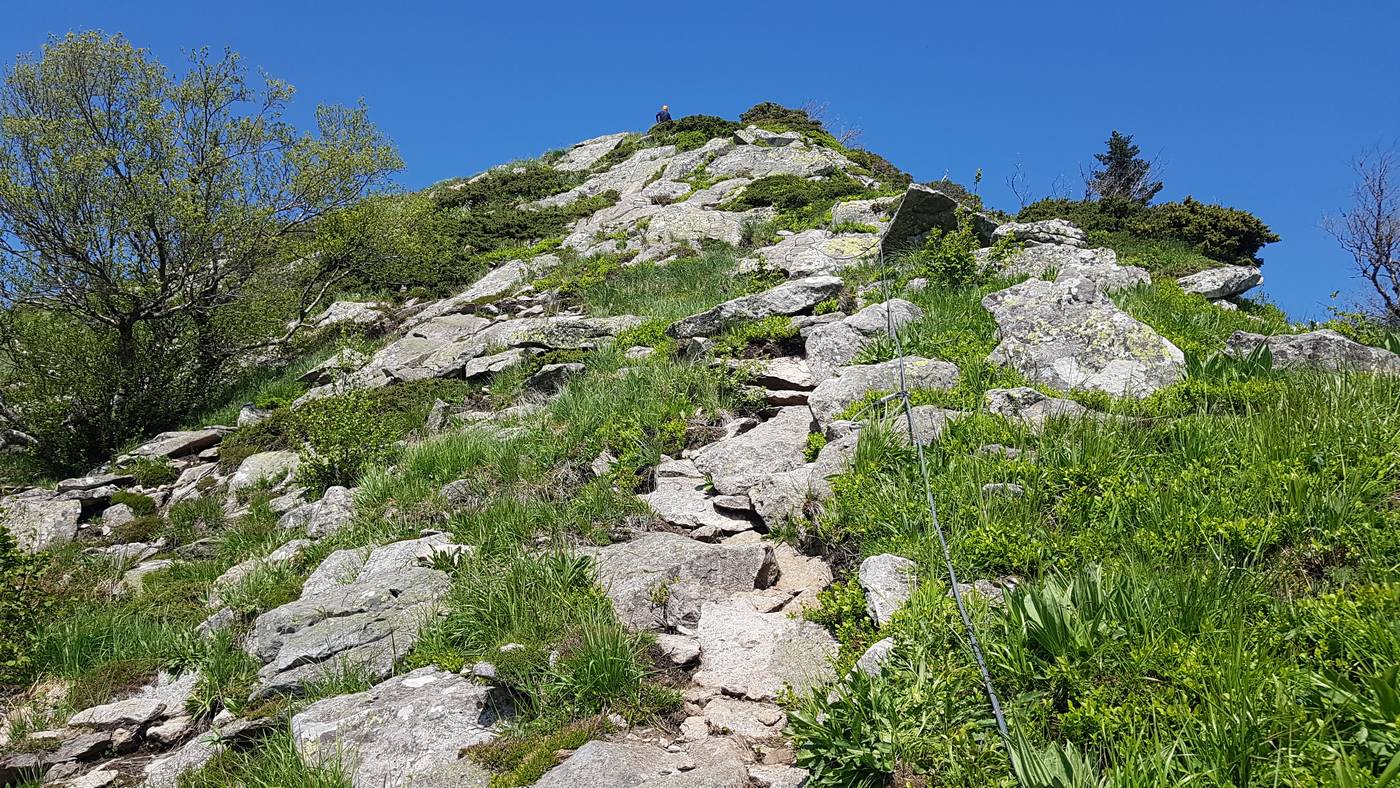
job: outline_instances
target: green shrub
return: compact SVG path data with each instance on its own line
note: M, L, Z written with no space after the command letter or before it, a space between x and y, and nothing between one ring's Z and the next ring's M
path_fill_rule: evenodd
M740 126L754 125L773 131L795 131L816 134L826 134L826 130L820 121L811 117L805 110L787 108L773 102L763 102L752 106L740 115Z
M130 508L133 514L139 517L153 516L158 508L154 499L146 495L126 490L118 490L111 495L109 502L113 505L124 504Z
M1181 203L1163 203L1147 206L1128 200L1075 201L1062 199L1044 199L1026 206L1016 217L1018 221L1035 221L1054 218L1067 219L1086 231L1098 231L1106 233L1125 233L1135 238L1176 242L1209 259L1232 264L1261 264L1258 251L1266 244L1278 241L1279 237L1256 217L1243 210L1199 202L1187 196Z
M777 228L797 231L830 224L832 206L840 200L880 196L846 174L838 173L822 179L810 180L791 174L773 175L758 179L747 186L725 206L724 210L741 211L762 207L772 207L778 210Z
M781 348L795 341L798 337L798 329L788 317L773 316L756 320L739 322L726 327L716 338L712 351L718 357L742 357L754 351L753 346L758 345L763 347L757 352L771 351L774 346Z
M901 170L879 154L859 148L849 148L844 151L847 158L868 171L870 175L888 186L899 188L907 187L912 181L912 176Z
M0 526L0 692L6 692L27 681L31 670L31 642L39 628L47 622L52 610L56 607L56 599L40 584L46 562L43 557L27 554L19 549L13 537L6 528Z
M142 487L156 487L173 482L178 478L179 473L167 458L136 457L122 464L120 468L121 472L131 475Z
M647 136L649 141L657 145L675 144L680 151L694 150L704 146L710 139L726 137L743 126L720 117L705 115L691 115L672 121L659 123L652 127Z

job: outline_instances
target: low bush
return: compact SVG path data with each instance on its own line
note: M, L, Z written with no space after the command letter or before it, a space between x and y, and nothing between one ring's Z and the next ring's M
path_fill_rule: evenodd
M139 517L151 516L157 512L157 505L154 499L146 495L126 490L118 490L111 495L110 500L111 505L125 505L131 509L133 514Z
M741 211L762 207L772 207L778 210L776 228L797 231L828 225L831 220L831 208L838 201L880 196L879 192L870 190L843 172L825 178L812 180L789 174L773 175L758 179L748 185L732 200L724 206L724 210Z
M734 358L761 356L781 356L797 350L791 346L799 339L799 331L790 318L779 316L774 316L756 320L740 322L726 327L715 339L712 351L716 356Z
M133 476L138 484L144 487L156 487L173 482L178 478L178 473L171 462L165 458L136 457L122 464L119 469L123 473Z
M45 558L28 554L19 549L13 537L6 528L0 526L0 697L27 681L32 669L31 643L37 632L48 622L57 602L41 582L46 562Z
M1018 221L1033 221L1055 218L1067 219L1086 231L1110 234L1123 233L1137 239L1176 242L1209 259L1224 263L1254 265L1261 263L1258 253L1262 246L1280 240L1261 220L1246 211L1197 201L1189 197L1178 203L1163 203L1147 206L1128 200L1077 201L1062 199L1044 199L1026 206L1016 217Z
M811 117L805 110L788 108L773 102L763 102L753 106L741 113L739 122L743 126L754 125L768 130L780 132L791 131L822 135L826 135L826 129L820 121Z

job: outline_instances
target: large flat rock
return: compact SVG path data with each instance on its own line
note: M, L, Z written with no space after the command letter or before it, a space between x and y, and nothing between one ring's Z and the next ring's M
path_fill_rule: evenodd
M716 491L725 495L744 493L769 475L793 469L803 464L806 446L811 427L811 415L806 407L787 407L779 410L777 415L748 431L707 446L696 455L694 463L701 472L709 476Z
M83 506L79 500L62 499L44 490L35 489L0 499L0 525L9 530L19 548L27 552L38 552L71 541L76 534Z
M832 276L813 276L786 282L762 293L733 299L704 312L684 318L668 327L667 332L672 337L683 338L715 335L732 322L778 316L794 316L808 311L823 301L840 293L844 283L840 278Z
M778 573L771 546L763 544L710 544L669 533L648 533L628 542L582 550L596 559L599 583L612 601L620 619L632 629L694 629L704 603L772 585Z
M652 744L596 741L585 743L560 764L547 772L535 784L535 788L749 788L753 785L743 762L735 757L704 759L682 752L672 752Z
M446 573L429 567L434 554L449 542L447 535L437 535L364 549L336 551L326 558L304 584L299 599L258 616L245 648L262 663L256 695L298 690L302 684L350 668L361 669L377 679L389 675L396 660L414 646L421 625L451 585Z
M1236 331L1227 341L1227 352L1240 356L1247 356L1261 346L1269 348L1275 368L1305 368L1333 371L1347 370L1394 374L1400 374L1400 355L1378 348L1360 344L1328 328L1299 334L1268 336Z
M385 786L486 788L491 772L461 755L464 748L494 739L501 719L509 714L509 706L499 689L474 683L471 679L429 666L389 679L364 692L335 697L316 702L291 718L291 730L298 752L310 763L330 763L358 788L381 788Z
M836 370L836 376L822 381L809 398L809 404L813 413L824 426L835 420L851 405L858 402L870 392L893 392L899 390L901 380L901 361L896 359L877 364L842 367ZM912 391L918 389L947 389L957 385L959 372L956 366L949 362L915 356L905 357L902 363L904 384Z
M1000 343L987 358L989 362L1014 367L1029 379L1061 390L1096 389L1115 396L1142 398L1183 378L1185 357L1177 347L1148 326L1117 307L1092 280L1077 278L1063 281L1030 280L984 297L982 303L997 320Z
M884 302L870 305L839 321L818 326L808 332L805 343L809 366L814 377L819 381L829 378L840 368L851 363L866 346L879 337L888 337L890 328L898 331L908 324L924 317L924 311L913 303L897 298Z
M1178 283L1186 292L1197 294L1212 300L1235 297L1263 283L1263 277L1259 268L1254 266L1235 266L1231 265L1210 269L1179 278Z
M831 663L840 647L829 633L819 625L785 613L759 613L743 599L704 604L698 634L702 655L701 669L693 676L696 684L719 689L729 696L771 702L788 686L801 693L833 679L836 675Z

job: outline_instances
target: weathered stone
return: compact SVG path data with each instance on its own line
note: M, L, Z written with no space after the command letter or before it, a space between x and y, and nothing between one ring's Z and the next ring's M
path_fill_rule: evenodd
M833 224L861 224L878 228L889 221L896 198L886 197L840 202L832 208Z
M109 530L118 527L136 518L132 509L126 504L115 504L105 508L99 518L103 528Z
M808 502L823 500L833 494L829 479L846 471L857 442L857 436L853 434L825 444L815 461L793 469L770 474L760 479L748 492L754 510L771 530L792 517L802 515Z
M1025 496L1025 489L1021 485L1013 483L1002 482L1000 483L988 483L981 486L981 493L983 497L1002 497L1013 498Z
M562 193L544 198L533 204L540 206L566 205L579 199L595 196L608 191L615 191L624 196L639 192L660 173L665 173L667 166L676 157L677 151L674 144L639 150L623 162L614 165L605 171L592 175L580 185ZM678 179L684 176L678 172L667 177Z
M211 761L224 750L225 746L216 734L212 731L193 738L173 754L150 761L144 768L144 780L141 784L141 788L177 788L181 776L202 767Z
M576 362L547 364L542 367L526 381L525 385L527 389L548 394L556 392L564 386L568 380L584 373L586 369L584 364Z
M194 719L189 716L181 714L156 725L152 725L146 732L146 738L165 746L169 746L183 739L195 730Z
M1079 278L1054 283L1033 279L985 297L982 302L998 322L1000 343L987 358L989 362L1012 366L1031 379L1058 389L1096 389L1116 396L1143 397L1182 378L1185 358L1176 346L1116 306L1091 280Z
M693 663L699 659L700 651L698 642L694 637L672 634L662 634L657 636L657 647L673 664L679 667L684 667Z
M257 695L297 689L305 681L320 679L328 672L358 668L376 679L388 675L397 659L414 646L422 623L451 585L446 573L424 566L449 539L442 533L418 539L398 542L365 550L341 550L329 555L304 583L300 598L257 617L246 649L263 663Z
M422 788L452 785L486 787L491 772L461 755L464 748L494 740L499 721L511 711L497 689L477 684L470 679L429 666L389 679L364 692L335 697L316 702L291 718L291 731L298 751L308 763L324 763L337 769L357 788L376 788L389 785Z
M742 600L706 602L701 612L698 636L701 645L702 663L693 680L698 684L722 689L727 695L755 700L773 700L789 685L800 694L835 677L831 662L838 650L838 644L822 626L781 612L760 614Z
M870 676L874 676L878 674L894 649L896 644L893 638L885 638L870 646L856 662L855 669Z
M788 236L775 244L755 250L757 257L770 268L783 271L791 277L803 277L819 275L831 275L858 263L874 254L878 240L869 235L855 234L834 235L825 229L814 229Z
M1254 266L1238 266L1231 265L1201 271L1178 279L1178 283L1186 292L1198 294L1210 300L1230 298L1241 294L1263 283L1263 277L1259 268Z
M752 529L752 523L744 516L717 509L707 492L702 478L678 476L658 477L655 491L640 496L661 520L669 524L688 529L711 527L722 533L732 533ZM697 469L696 477L700 476Z
M823 380L809 398L811 410L821 424L825 425L836 419L851 405L859 401L870 392L891 392L900 389L901 361L897 359L877 364L841 367L835 371L836 377ZM959 372L956 366L949 362L910 356L902 361L905 385L911 390L951 388L957 384Z
M782 147L770 147L755 145L740 145L725 153L706 166L706 173L712 176L742 176L756 179L773 175L788 174L806 178L822 175L828 175L850 166L850 162L843 156L835 151L824 147L810 146L799 141Z
M776 569L771 547L764 545L708 544L674 534L657 532L647 534L628 542L580 550L596 559L599 582L613 603L620 619L632 629L693 628L698 620L702 604L741 592L767 587L775 581Z
M842 280L833 276L816 276L786 282L768 291L727 301L711 309L673 323L667 330L668 335L679 339L717 334L728 324L734 321L759 319L774 316L791 316L809 310L820 302L838 294L843 286Z
M67 479L58 482L56 490L60 493L74 491L90 490L109 486L120 487L128 486L134 482L134 477L126 474L117 474L107 473Z
M1083 230L1062 218L1030 222L1011 222L999 225L993 233L994 240L1009 237L1017 241L1030 244L1053 244L1083 247L1086 243L1086 236Z
M697 243L707 241L718 241L737 246L742 243L744 218L743 214L704 209L688 202L665 206L653 214L641 236L646 246L660 248L668 244Z
M304 373L297 380L306 383L322 384L329 383L340 375L358 369L368 362L370 357L356 349L347 347L342 349L320 364Z
M228 490L232 492L262 483L267 483L276 488L294 474L299 464L299 455L294 451L270 451L253 454L244 459L228 482Z
M1078 418L1091 416L1092 412L1082 405L1072 400L1050 397L1037 390L1027 387L1008 389L990 389L983 395L989 413L1001 416L1009 420L1020 421L1038 429L1051 419L1062 418Z
M347 323L362 325L375 323L383 319L387 305L381 302L368 302L336 301L316 317L308 319L306 327L312 329L322 329L336 324Z
M77 532L78 523L82 513L82 503L76 500L64 500L42 490L37 489L0 499L0 524L11 533L20 549L32 553L39 552L72 540Z
M686 753L672 752L651 744L594 740L583 745L560 764L547 772L535 784L535 788L747 788L751 786L744 764L736 758L710 760L692 757Z
M143 688L135 695L129 698L85 709L72 716L68 721L69 727L79 727L107 731L117 728L138 729L150 722L182 712L197 683L198 676L197 672L189 672L177 678L163 673L155 683Z
M166 432L159 434L153 439L132 450L128 456L158 458L162 457L171 458L199 452L219 443L228 428L207 428L199 430Z
M555 169L568 172L588 170L599 160L613 150L629 135L626 131L597 137L577 143L573 146L557 161L552 165Z
M706 447L695 456L694 466L711 478L715 490L726 495L743 493L769 475L793 469L803 464L811 418L806 407L782 408L773 418L742 434L719 441Z
M831 584L833 577L830 566L821 557L800 555L791 545L779 544L774 547L774 556L779 569L779 576L774 588L789 594L793 597L783 609L793 611L801 611L817 605L817 594Z
M749 767L749 775L755 788L802 788L809 785L810 773L806 769L784 764L760 764Z
M1055 282L1061 282L1076 279L1086 279L1093 282L1104 292L1114 292L1132 287L1151 284L1151 275L1144 269L1134 266L1109 265L1105 266L1070 264L1059 270Z
M841 367L851 363L866 345L878 337L888 337L890 328L898 331L908 324L924 317L924 311L910 302L896 298L885 302L870 305L839 321L815 328L806 336L806 348L808 360L813 376L819 381L829 378Z
M1360 344L1329 328L1297 334L1268 336L1237 331L1227 340L1227 352L1239 356L1247 356L1261 346L1268 347L1275 368L1283 369L1306 368L1333 371L1349 370L1379 373L1400 374L1400 356L1383 349Z
M947 231L956 230L959 201L934 186L912 183L908 187L891 221L887 224L881 239L881 251L888 257L906 251L921 244L931 230L937 229ZM978 235L989 241L995 225L980 215L976 215Z
M104 788L117 785L121 776L121 772L111 769L97 769L64 783L64 788Z
M884 626L894 614L912 596L917 585L917 564L912 560L892 554L882 554L866 558L859 566L858 581L865 593L867 612L878 626Z
M787 722L787 716L779 707L771 703L749 701L717 696L704 707L704 717L713 732L718 734L731 733L750 739L766 739L780 735Z

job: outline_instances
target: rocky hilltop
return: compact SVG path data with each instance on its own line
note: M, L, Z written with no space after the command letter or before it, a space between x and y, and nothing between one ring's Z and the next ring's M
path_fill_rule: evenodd
M286 368L279 401L246 404L233 422L153 435L85 476L9 493L0 510L18 548L48 562L43 588L74 595L28 644L29 681L10 697L0 744L0 784L82 786L733 786L1007 784L1012 779L953 604L919 469L925 462L966 600L1012 724L1027 785L1039 769L1153 775L1157 785L1209 773L1218 784L1321 784L1344 767L1365 770L1400 751L1393 720L1366 715L1400 635L1393 626L1400 356L1326 328L1296 326L1248 293L1263 281L1257 260L1160 259L1057 218L1008 217L953 182L914 183L887 162L816 131L763 123L608 135L427 190L441 199L550 169L567 188L510 205L522 218L571 211L565 233L524 255L493 261L471 284L448 295L336 301L308 325L310 351ZM1250 740L1237 755L1203 745L1211 728Z

